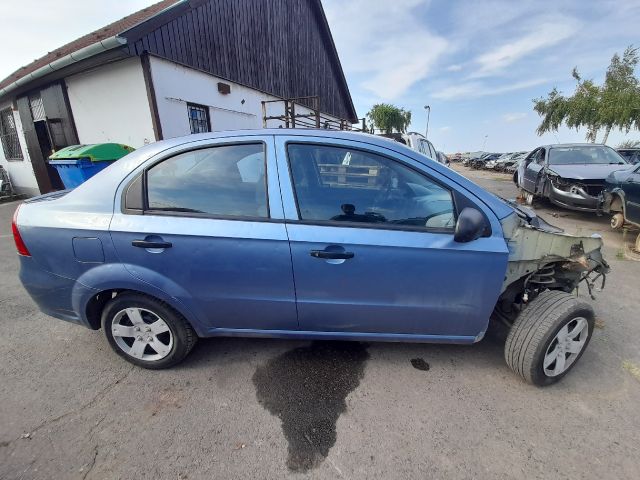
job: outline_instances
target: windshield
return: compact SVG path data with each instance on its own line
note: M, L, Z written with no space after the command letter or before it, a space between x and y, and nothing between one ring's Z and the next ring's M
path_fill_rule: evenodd
M626 164L627 162L614 150L609 147L603 146L597 146L578 146L556 147L550 149L549 156L549 165L593 164Z

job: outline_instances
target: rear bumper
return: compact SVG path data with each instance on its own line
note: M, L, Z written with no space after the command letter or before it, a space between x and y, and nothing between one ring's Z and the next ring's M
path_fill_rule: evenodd
M549 182L550 187L549 194L549 199L555 204L573 210L595 212L598 210L599 198L590 195L581 188L576 188L574 192L572 192L561 190L554 186L552 182Z
M89 327L85 321L73 308L73 297L77 282L74 280L50 273L37 264L31 257L20 256L20 279L25 289L43 313L52 317Z

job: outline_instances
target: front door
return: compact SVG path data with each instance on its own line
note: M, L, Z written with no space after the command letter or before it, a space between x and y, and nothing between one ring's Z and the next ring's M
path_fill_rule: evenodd
M345 141L335 145L320 145L298 138L288 144L281 138L277 146L280 177L292 255L300 330L311 331L392 334L417 334L470 342L484 330L499 293L507 261L507 250L501 234L465 244L453 242L456 214L453 191L443 183L417 171L417 162L405 157L400 161L370 147L362 150L359 143Z
M545 149L538 149L532 156L526 165L524 175L524 183L523 185L524 189L532 193L538 193L539 181L544 167L545 155Z
M110 229L117 253L131 275L160 289L181 302L193 312L206 329L280 330L297 330L297 322L291 261L286 229L282 219L282 209L275 165L267 166L267 154L273 156L273 140L269 137L249 137L230 144L219 143L174 154L146 168L143 174L143 207L141 212L120 213L117 207Z
M624 185L626 208L625 212L627 220L636 224L640 224L640 166L637 166L634 172L629 176L627 181Z

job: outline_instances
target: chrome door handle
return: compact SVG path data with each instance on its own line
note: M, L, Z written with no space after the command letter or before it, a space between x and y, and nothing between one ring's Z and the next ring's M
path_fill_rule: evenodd
M148 249L153 248L160 249L169 248L173 247L171 242L136 240L132 240L132 246L142 248Z
M346 259L350 259L354 257L354 252L334 252L322 250L311 250L310 255L315 258L326 259L340 259L344 260Z

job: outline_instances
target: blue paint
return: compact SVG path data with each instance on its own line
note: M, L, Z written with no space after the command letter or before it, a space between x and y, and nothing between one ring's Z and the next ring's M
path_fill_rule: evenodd
M33 258L21 258L21 280L44 313L89 326L85 306L96 293L116 289L135 290L162 299L185 316L200 336L236 335L299 338L471 343L482 336L499 294L509 256L499 220L514 213L512 208L455 172L393 141L369 135L330 131L292 130L261 130L197 135L154 143L130 154L68 193L27 200L18 213L18 227ZM286 144L290 141L320 143L363 149L397 159L459 194L484 213L491 227L491 235L466 243L455 243L451 232L416 231L355 226L306 224L299 221L286 155ZM270 219L236 219L123 213L121 201L127 183L149 166L185 150L228 143L263 141L267 157L266 174ZM333 261L312 257L309 252L329 247L355 253L352 259ZM172 248L150 249L132 247L131 241L150 238L172 243Z

